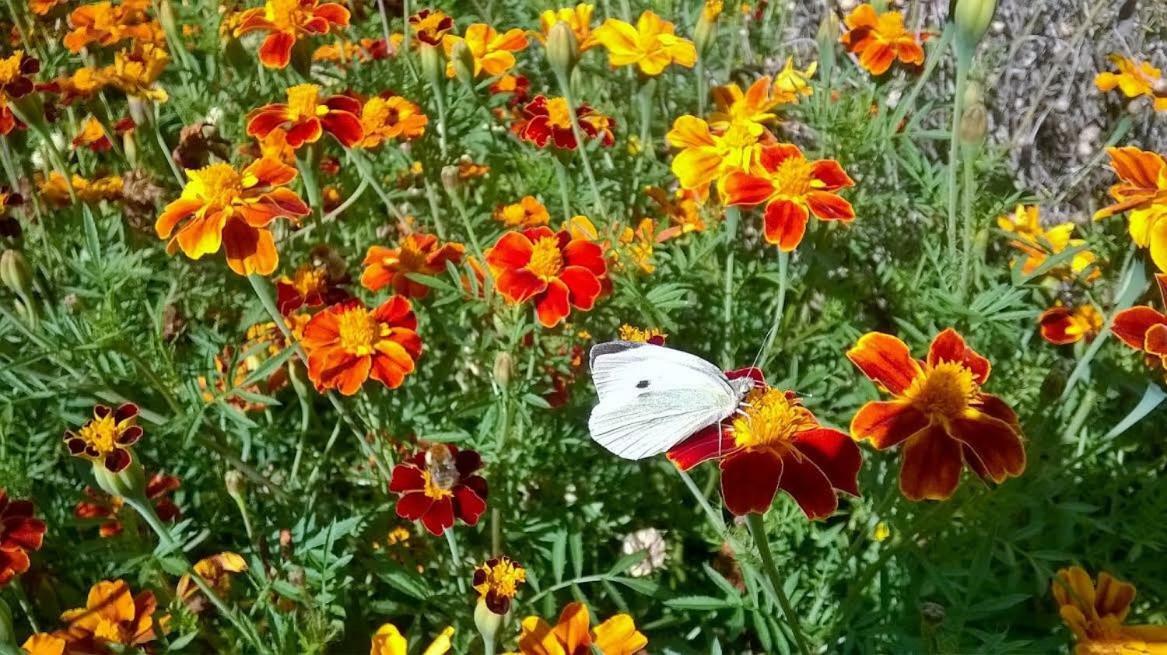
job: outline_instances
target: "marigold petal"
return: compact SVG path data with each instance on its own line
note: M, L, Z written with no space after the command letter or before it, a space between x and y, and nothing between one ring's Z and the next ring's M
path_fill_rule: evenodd
M854 496L859 496L857 476L862 464L862 457L858 446L849 436L840 431L828 428L819 428L799 433L795 438L793 444L798 451L817 466L826 476L832 487Z
M951 328L947 328L936 336L930 345L927 360L929 366L934 366L942 362L952 362L960 364L972 371L977 384L984 384L989 377L991 370L991 365L989 361L967 345L963 337Z
M559 279L569 289L569 301L572 306L584 311L591 310L602 290L602 286L598 278L589 270L580 266L568 266L560 272Z
M724 186L726 204L734 206L740 205L751 206L763 203L773 195L775 186L766 178L738 171L734 171L726 178Z
M1026 462L1026 453L1020 437L1014 427L1003 421L970 408L960 416L949 418L951 436L967 446L980 462L977 473L999 484L1009 477L1019 476L1024 470Z
M856 440L868 440L877 450L884 450L896 446L914 434L928 426L929 419L905 401L894 400L883 402L875 401L866 403L853 417L850 427L852 438Z
M267 68L285 69L290 62L292 50L296 40L295 35L285 32L275 32L268 35L261 46L259 52L259 59Z
M238 275L269 275L274 272L278 264L278 255L271 232L267 229L251 227L241 220L230 219L222 230L222 238L228 265Z
M735 447L732 433L726 430L718 423L703 429L674 447L667 452L667 458L683 471L687 471L701 463L721 456L732 451Z
M809 520L816 520L828 517L835 512L838 506L838 500L830 481L826 475L811 459L794 456L783 457L783 464L779 488L789 494L798 504ZM847 441L854 447L854 442Z
M565 653L589 652L591 646L590 617L587 607L583 603L574 602L565 606L554 629L554 634L565 649Z
M734 453L721 460L721 487L725 505L730 512L738 517L752 512L762 514L769 510L783 475L783 461L771 449L749 449Z
M480 517L485 511L487 507L486 501L476 493L473 489L468 486L463 485L458 487L454 491L454 496L457 507L457 516L468 525L472 526L477 524Z
M958 486L963 465L961 443L950 437L940 425L934 424L909 438L902 449L900 479L900 490L908 500L944 500L950 497Z
M562 322L570 313L570 293L566 284L557 278L548 282L545 291L536 298L536 312L539 323L545 328L552 328Z
M921 373L920 365L911 355L908 346L897 337L879 332L870 332L861 337L855 346L847 352L848 358L869 378L894 395L899 396L908 388L916 376Z
M364 138L364 132L359 118L351 113L334 111L321 118L322 128L334 137L346 148L351 148Z
M834 193L819 191L811 191L806 194L805 199L810 211L819 219L851 221L855 218L855 212L850 202Z
M442 536L446 530L453 526L455 517L454 512L453 501L448 497L434 500L428 511L422 517L421 521L426 530L435 536Z
M1136 306L1121 311L1116 314L1113 321L1112 330L1117 337L1127 345L1138 350L1145 350L1147 332L1155 325L1167 324L1167 316L1148 306Z
M764 216L764 234L767 242L777 245L782 252L791 252L800 244L805 234L809 217L808 210L804 205L784 199L778 199L767 205Z
M606 655L634 655L644 650L648 642L646 637L636 629L633 619L630 615L621 613L614 616L598 625L594 630L595 638L594 645L598 650Z

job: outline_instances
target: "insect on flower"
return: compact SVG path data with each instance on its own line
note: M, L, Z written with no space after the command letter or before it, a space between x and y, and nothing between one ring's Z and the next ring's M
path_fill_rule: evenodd
M476 473L482 466L481 456L473 450L461 450L445 444L436 444L416 454L394 467L389 487L390 491L400 495L395 508L398 516L407 520L418 521L433 535L440 536L458 519L469 525L476 525L486 509L488 492L486 480Z
M268 68L285 68L290 62L293 48L299 39L327 34L334 28L348 28L351 13L340 3L328 2L322 3L317 0L266 0L264 7L245 10L238 15L234 35L238 37L253 31L267 32L266 36L259 50L260 61Z
M133 460L129 448L139 441L143 433L142 428L136 424L138 413L138 407L131 403L124 403L115 409L102 405L94 406L93 417L79 428L76 432L69 430L65 432L64 441L71 455L83 458L102 464L110 473L117 473L128 467Z

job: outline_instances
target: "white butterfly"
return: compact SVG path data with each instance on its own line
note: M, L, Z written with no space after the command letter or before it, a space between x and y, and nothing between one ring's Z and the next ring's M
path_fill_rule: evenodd
M729 380L718 367L694 355L657 345L619 341L596 344L590 351L590 370L600 400L589 417L589 428L592 439L620 458L636 460L663 453L705 427L718 423L736 410L742 397L754 386L751 378Z

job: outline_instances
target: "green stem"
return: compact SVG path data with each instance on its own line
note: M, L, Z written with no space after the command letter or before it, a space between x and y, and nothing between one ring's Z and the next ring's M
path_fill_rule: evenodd
M930 78L941 58L939 54L943 52L952 38L952 31L951 26L946 26L940 38L927 57L924 69L921 73L908 95L899 102L888 125L888 136L894 134L909 111L914 109L916 100L926 83Z
M461 557L453 527L445 530L445 536L451 555L453 565L456 571L461 569ZM455 575L459 592L464 594L467 591L464 576L460 575Z
M773 559L765 529L763 515L754 513L750 513L747 518L750 530L762 561L763 567L772 587L776 598L784 613L801 655L809 655L811 651L807 643L801 624L786 595Z
M568 179L566 168L558 156L553 156L557 180L563 208L564 218L565 221L570 221L572 215L570 207L570 197Z
M763 346L758 358L758 365L764 369L768 361L771 348L781 325L784 313L786 297L788 289L788 273L790 253L780 250L778 255L779 273L779 288L773 321L771 326L767 333Z
M963 298L968 291L972 266L975 223L973 216L973 200L976 189L975 184L975 161L980 150L979 146L971 146L965 145L961 150L962 181L961 186L961 217L963 222L962 231L962 259L959 292Z
M158 145L161 156L167 163L179 186L184 186L185 182L184 176L175 162L161 132L160 119L160 107L155 103L153 103L153 110L150 114L150 120L157 145Z
M296 165L302 180L310 209L323 217L324 210L321 200L321 191L316 173L318 160L317 155L318 151L315 143L307 146L303 151L296 154Z
M455 206L474 251L480 262L486 262L484 252L478 239L467 209L457 189L447 189L447 194Z
M728 207L726 211L725 227L726 231L726 253L723 276L723 311L724 335L722 357L723 367L727 368L733 366L733 283L735 259L734 239L736 235L739 218L739 209L735 207Z
M587 150L586 144L575 107L575 102L568 77L557 70L556 75L567 105L573 134L582 163L593 194L594 208L607 224L611 223L605 206L600 193Z
M947 231L950 261L956 262L958 237L957 224L957 206L958 202L957 171L960 164L960 125L963 112L963 98L967 82L968 70L972 61L958 53L956 59L956 81L954 91L947 175L947 191L948 213Z

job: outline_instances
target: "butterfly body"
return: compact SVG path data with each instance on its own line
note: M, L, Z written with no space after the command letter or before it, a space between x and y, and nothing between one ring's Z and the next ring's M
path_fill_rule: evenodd
M749 378L730 380L714 365L696 356L677 350L650 344L616 341L598 344L592 348L589 358L592 378L600 400L588 420L592 439L614 454L626 459L637 460L663 453L705 427L718 423L733 413L752 384Z

